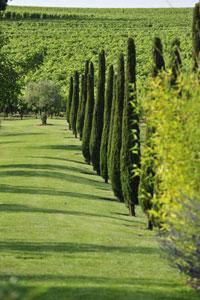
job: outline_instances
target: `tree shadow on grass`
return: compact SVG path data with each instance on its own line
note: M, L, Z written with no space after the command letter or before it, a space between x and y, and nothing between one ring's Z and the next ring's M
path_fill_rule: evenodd
M80 173L84 170L79 167L64 165L46 164L6 164L0 166L0 170L3 169L23 169L40 170L49 170L60 171L58 170L67 171L72 171Z
M0 184L0 191L2 194L5 193L23 194L34 195L43 195L56 196L60 196L68 198L75 198L88 200L103 201L114 201L115 203L116 199L115 198L103 197L102 197L98 195L83 193L64 191L57 190L55 189L48 188L42 187L44 188L36 187L19 186L15 186L4 184Z
M156 279L148 278L129 277L125 278L117 277L112 277L100 276L102 277L96 276L86 276L82 275L74 276L60 275L44 274L25 274L27 275L16 274L16 275L13 276L20 281L29 281L40 282L57 281L86 283L99 284L107 284L108 286L113 285L120 285L124 284L133 286L136 285L145 285L159 287L180 287L183 285L176 283L178 282L171 281L167 281L160 279L159 278L159 283ZM1 274L0 276L0 280L3 281L7 281L14 275L8 274Z
M174 281L169 281L158 278L153 279L149 278L140 278L134 277L125 279L123 278L97 277L99 276L91 277L76 275L78 276L65 276L33 275L21 275L17 276L12 274L12 277L19 279L19 283L12 286L9 290L17 292L20 296L20 300L25 300L27 295L29 295L28 299L32 299L30 294L36 295L33 299L42 300L53 300L57 299L62 300L108 300L152 300L197 300L199 295L199 294L194 291L185 288L181 289L183 286ZM47 285L53 280L63 281L62 286L55 285L52 287ZM42 291L42 284L35 285L37 281L45 282L45 287ZM2 280L9 279L8 275L0 276ZM26 282L26 286L21 283L20 282ZM2 284L0 286L1 289Z
M67 145L48 145L36 146L37 148L49 150L58 150L73 151L81 151L81 145L69 145L65 144Z
M1 171L0 173L0 177L3 177L8 176L12 178L13 177L30 177L45 178L49 178L56 179L68 182L71 182L79 184L88 185L92 186L91 185L95 186L96 184L100 184L102 183L97 180L92 179L81 176L77 176L73 174L69 173L59 172L54 171L36 170L10 170L8 171Z
M86 162L75 160L67 158L56 157L48 156L30 156L30 158L46 159L51 160L56 160L60 161L69 162L75 163L82 164L86 166L87 164Z
M36 207L24 205L16 204L0 204L0 213L3 212L11 213L15 212L22 213L40 213L55 214L59 214L71 216L87 217L98 218L104 218L113 220L122 221L130 223L130 222L133 223L132 220L123 219L121 218L110 215L99 214L95 213L85 212L81 211L67 210L53 209Z
M42 132L38 133L40 132L34 132L36 133L32 132L28 132L30 133L24 132L25 133L21 132L16 132L18 133L2 133L2 136L5 137L16 137L20 136L18 137L23 136L32 136L43 135L47 133Z
M14 251L22 251L26 253L40 254L44 253L45 255L49 253L64 253L68 254L85 253L116 253L121 255L122 253L137 254L158 255L158 249L155 247L143 247L139 246L131 247L116 246L112 246L93 244L80 243L64 242L51 242L47 243L37 242L27 242L15 240L11 240L9 241L0 241L0 252L6 252L8 253Z

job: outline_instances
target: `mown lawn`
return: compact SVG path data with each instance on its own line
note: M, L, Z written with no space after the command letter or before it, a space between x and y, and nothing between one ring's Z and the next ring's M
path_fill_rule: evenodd
M65 121L59 120L49 120L52 126L40 127L40 120L26 120L22 121L3 121L0 133L0 289L12 282L12 288L18 292L19 299L30 299L23 296L31 291L35 294L34 299L47 300L69 300L73 299L100 300L114 299L139 300L171 300L175 299L186 300L198 299L198 295L185 284L185 278L169 266L167 261L161 257L155 232L150 234L145 228L146 219L138 208L138 218L132 218L127 215L127 210L124 205L115 201L110 186L103 183L102 179L94 174L91 167L84 163L81 153L81 145L79 140L74 139L71 133L65 129Z

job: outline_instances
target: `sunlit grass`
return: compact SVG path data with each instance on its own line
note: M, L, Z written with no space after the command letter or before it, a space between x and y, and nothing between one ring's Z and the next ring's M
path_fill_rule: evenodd
M59 120L49 120L52 126L41 127L38 120L26 120L24 121L4 121L0 130L0 215L0 278L1 286L5 286L10 280L15 282L14 287L20 294L19 299L23 299L23 295L35 289L45 288L34 299L50 300L81 299L92 300L119 299L170 300L174 299L187 300L198 299L196 293L185 285L186 279L168 265L168 262L161 258L156 234L146 231L146 219L138 208L137 218L128 217L126 207L114 199L110 186L105 184L102 179L94 174L92 167L85 164L81 154L81 144L70 132L65 130L65 121Z

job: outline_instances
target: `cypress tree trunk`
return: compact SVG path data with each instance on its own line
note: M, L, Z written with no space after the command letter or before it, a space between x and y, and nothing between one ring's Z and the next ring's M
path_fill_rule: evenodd
M159 37L155 37L154 39L153 50L153 73L153 77L156 77L159 73L160 71L165 70L165 63L163 55L163 48L161 40Z
M71 129L70 114L72 100L73 94L73 77L70 77L69 89L69 93L67 103L66 113L67 117L67 121L69 125L69 129Z
M172 43L171 52L171 59L170 63L171 73L172 71L170 82L171 86L175 86L177 82L177 78L180 73L182 65L182 62L180 52L180 41L179 39L175 39Z
M77 115L76 127L77 135L78 133L81 141L82 135L81 133L80 135L80 128L81 116L81 112L83 104L84 98L83 100L84 94L84 84L85 80L84 75L83 73L81 76L81 88L79 102L78 110Z
M74 82L73 95L71 107L70 116L70 120L73 133L75 136L76 138L77 136L76 123L77 119L77 115L79 103L79 75L78 71L75 71L74 78Z
M113 96L113 85L114 73L114 69L112 65L111 65L109 69L109 75L107 85L105 102L104 113L103 131L102 135L100 153L100 172L105 181L105 183L108 183L108 142L110 125L110 121L111 111Z
M77 123L77 130L80 136L80 140L82 140L83 130L84 123L85 113L87 98L87 81L89 69L89 63L88 59L85 63L84 79L83 79L81 91L81 104L79 109L79 113Z
M193 34L193 52L194 66L194 70L198 70L199 69L200 61L200 3L196 3L194 8L193 15L193 26L192 30Z
M111 154L112 140L114 125L114 118L115 112L116 100L117 82L117 75L114 76L113 89L113 97L111 113L110 124L109 132L108 145L108 155L107 153L108 159L107 157L108 163L108 176L110 179L111 169Z
M135 45L133 39L129 38L128 43L126 74L126 93L124 103L123 117L122 128L122 144L120 157L121 171L121 181L124 200L127 206L129 207L130 215L135 216L135 205L138 204L138 195L140 178L138 174L138 170L140 167L140 136L139 121L138 106L136 94L136 56Z
M110 156L111 161L110 162L110 177L113 191L116 197L121 201L124 201L123 196L121 183L120 168L120 155L122 140L122 118L123 114L124 96L125 75L124 74L124 57L123 53L121 53L119 59L118 67L117 86L116 100L115 105L114 126L112 136L112 140Z
M97 171L97 174L100 175L100 151L101 141L103 126L104 104L105 92L105 51L104 53L103 49L99 55L99 68L98 81L97 92L97 96L95 104L93 116L92 127L90 142L90 151L91 161L93 165L94 170Z
M82 147L82 152L85 159L87 163L90 163L90 139L92 127L93 112L94 106L94 67L92 61L90 64L90 70L88 75L87 84L87 99L85 113L84 124L83 128Z

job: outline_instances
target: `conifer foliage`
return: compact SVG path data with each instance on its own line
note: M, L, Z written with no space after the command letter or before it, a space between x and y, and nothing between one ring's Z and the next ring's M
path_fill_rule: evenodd
M146 133L146 139L144 147L143 156L143 161L142 165L141 170L139 193L139 197L140 203L142 207L148 218L148 229L151 230L153 229L153 221L151 216L149 212L152 208L152 200L154 195L155 183L155 170L154 157L155 155L154 146L152 142L152 137L156 129L147 124ZM165 63L163 55L163 48L162 43L160 38L156 37L154 40L153 49L153 72L152 76L155 77L159 76L160 72L165 71ZM151 155L148 154L151 153Z
M110 123L109 133L108 142L108 154L107 152L108 159L107 157L108 163L108 176L110 179L111 169L111 152L112 140L114 124L114 118L115 112L116 100L117 82L117 74L114 74L113 83L113 96L111 112Z
M104 123L103 130L101 143L100 154L100 172L106 183L108 182L108 143L110 126L110 122L111 112L113 97L113 85L114 73L114 69L112 65L111 65L109 69L109 73L107 83L106 93L104 111L104 118L103 125Z
M154 61L153 68L153 77L156 77L159 73L160 71L165 70L165 63L163 55L163 48L161 40L159 37L155 37L154 39L153 48L153 63Z
M90 155L94 170L97 171L97 174L100 175L100 153L101 141L103 126L104 107L105 89L105 54L104 50L102 50L99 55L99 69L98 78L97 93L97 97L95 103L93 116L92 127L90 142Z
M194 68L195 70L199 69L200 63L200 2L196 3L194 8L193 15L193 26L192 30L193 36L193 52L194 64Z
M77 121L77 130L79 134L80 138L80 140L82 140L83 130L84 125L85 111L87 99L87 81L89 69L89 62L88 59L85 63L85 70L83 76L82 74L81 92L81 97L80 95L81 101L79 105L79 111Z
M128 40L127 56L126 73L126 92L124 100L123 118L122 127L122 144L120 161L121 181L124 200L127 206L129 207L130 215L135 216L135 205L138 204L138 192L140 179L138 174L138 170L140 167L140 135L139 122L138 107L136 93L136 54L134 41L131 37ZM135 174L134 169L137 170L137 175Z
M84 124L83 128L82 147L82 152L85 159L87 163L90 163L91 159L90 158L90 139L92 127L93 112L94 106L94 67L92 62L90 62L89 72L87 76L87 98L85 112Z
M66 110L67 118L66 116L67 120L67 121L69 125L69 129L71 129L70 114L72 101L73 95L73 77L70 77L69 89L69 93L67 101L67 106Z
M110 155L110 177L113 191L115 195L120 201L124 201L121 183L120 168L120 154L122 142L122 126L121 128L122 122L123 111L124 99L125 84L124 61L124 56L122 52L119 57L117 77L117 85L116 98L115 107L114 122L112 136Z
M182 65L182 62L180 52L180 41L179 39L175 39L174 41L173 39L171 50L171 55L170 68L172 73L171 76L171 81L170 79L171 86L172 86L176 85L177 81L177 78L180 73Z
M79 103L79 75L78 71L75 71L74 76L74 81L73 94L71 107L70 114L70 120L72 131L76 138L77 136L77 128L76 130L77 115Z

